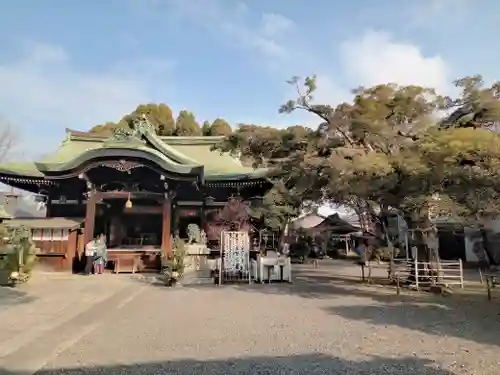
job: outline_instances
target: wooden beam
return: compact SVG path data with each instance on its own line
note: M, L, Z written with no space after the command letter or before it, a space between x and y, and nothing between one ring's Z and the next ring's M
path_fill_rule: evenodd
M163 205L163 212L162 217L163 215L162 228L162 243L161 247L162 249L163 255L168 256L172 255L171 231L171 202L168 196L164 198Z
M95 192L97 200L108 199L129 199L129 195L131 199L147 198L149 197L153 198L157 198L163 196L163 193L143 192L136 192L116 191L111 191L107 192Z

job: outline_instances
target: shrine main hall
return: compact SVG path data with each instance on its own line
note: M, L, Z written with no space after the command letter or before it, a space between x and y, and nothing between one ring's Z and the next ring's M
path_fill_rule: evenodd
M136 121L133 129L119 129L109 137L94 133L66 130L66 137L55 152L35 162L13 162L0 165L0 182L42 196L46 204L46 218L14 218L5 222L9 226L28 226L32 231L32 239L40 250L39 259L53 270L75 270L85 244L100 234L106 235L109 250L116 257L141 254L141 269L158 269L161 257L172 253L172 238L176 235L186 238L188 225L194 223L205 231L209 242L218 240L221 229L216 219L218 213L231 197L237 197L247 201L262 196L269 187L265 170L243 165L240 160L212 148L224 137L208 136L158 136L148 119L144 117Z

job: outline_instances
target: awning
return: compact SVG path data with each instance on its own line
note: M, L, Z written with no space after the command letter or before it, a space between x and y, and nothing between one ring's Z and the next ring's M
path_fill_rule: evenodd
M55 218L18 218L4 221L4 225L8 228L14 228L24 226L33 229L75 229L81 227L84 221L84 218L71 218L57 217Z

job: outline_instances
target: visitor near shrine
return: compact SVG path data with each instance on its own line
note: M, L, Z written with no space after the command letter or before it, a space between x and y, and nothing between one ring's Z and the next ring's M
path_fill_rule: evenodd
M92 273L92 269L94 264L94 258L96 254L96 249L97 245L96 243L96 239L92 239L85 247L85 264L84 273L85 275L89 275Z

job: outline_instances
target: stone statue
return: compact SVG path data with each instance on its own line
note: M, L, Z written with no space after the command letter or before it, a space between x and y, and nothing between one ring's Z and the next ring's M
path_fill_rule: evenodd
M190 223L189 225L188 223L187 229L188 243L190 244L194 242L195 243L199 243L201 242L200 235L200 229L198 225L194 223Z
M202 245L206 245L207 243L207 236L206 232L202 229L200 233L200 242Z

